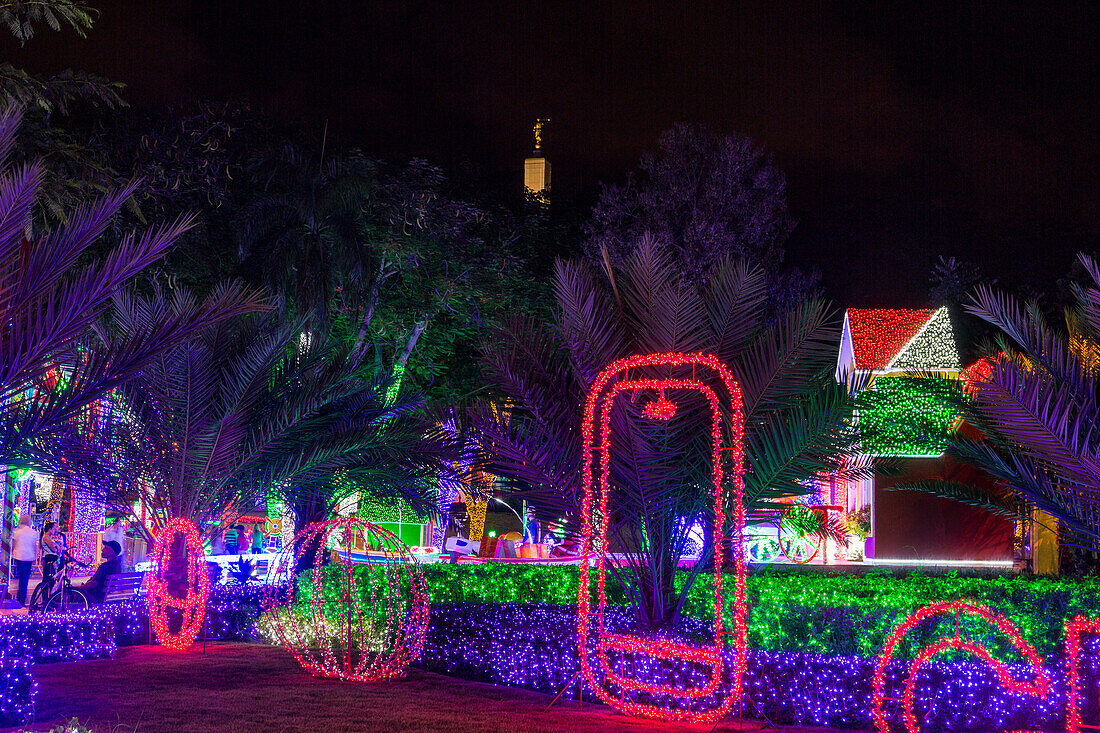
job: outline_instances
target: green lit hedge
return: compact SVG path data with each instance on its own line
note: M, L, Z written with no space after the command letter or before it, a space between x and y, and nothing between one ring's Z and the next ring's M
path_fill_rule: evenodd
M750 643L755 649L877 656L890 629L913 610L934 601L964 598L986 605L1009 618L1044 657L1051 657L1062 643L1064 620L1078 613L1100 616L1100 580L1031 579L1018 576L962 577L954 574L934 576L919 573L897 576L884 572L831 574L775 569L749 575ZM488 563L477 565L434 564L425 566L431 603L540 603L576 605L578 567L529 564ZM713 581L703 576L692 589L685 604L685 615L705 618L711 615ZM996 632L963 619L963 626L1003 659L1017 658L1008 645ZM927 627L913 634L917 643L954 630L955 619L942 619L942 628ZM608 579L608 596L612 603L625 604L624 596L616 591L615 581ZM905 657L910 651L904 644L898 651ZM731 576L725 586L733 588ZM369 572L365 565L356 571Z

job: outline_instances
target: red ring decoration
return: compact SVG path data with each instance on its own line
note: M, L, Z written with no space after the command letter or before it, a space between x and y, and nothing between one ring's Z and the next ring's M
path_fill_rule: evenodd
M296 536L294 543L280 554L276 567L296 567L310 547L318 548L313 565L291 581L289 588L264 598L264 610L270 614L275 635L305 670L318 677L364 682L384 681L404 676L407 666L421 653L425 640L429 608L426 580L417 560L394 534L374 524L352 517L312 523ZM337 572L340 597L336 599L325 597L325 562L333 539L345 548L331 553ZM362 537L371 572L355 573L347 551Z
M156 535L153 553L153 567L146 575L146 586L148 590L150 623L159 642L167 648L175 650L187 649L193 644L204 622L210 590L210 578L206 565L202 541L196 526L186 518L177 517L170 520ZM165 575L165 571L171 559L171 548L178 535L183 535L187 582L185 595L181 598L170 593ZM169 628L169 610L179 611L182 618L179 630L173 634Z
M658 719L712 722L726 715L741 695L747 644L744 551L742 537L745 520L743 502L743 421L741 389L729 370L713 355L697 353L664 353L631 357L613 362L596 376L585 402L582 429L585 466L582 481L583 496L581 542L586 561L581 563L578 596L578 645L581 670L602 702L629 714ZM605 579L611 434L610 414L617 396L633 397L640 391L656 392L661 396L644 408L643 417L666 421L675 415L676 406L665 394L671 390L701 393L710 406L714 527L713 532L714 548L720 548L724 539L732 539L735 567L735 588L732 630L724 630L722 551L714 553L714 642L706 647L666 640L656 641L629 634L610 633L605 629ZM648 684L611 667L608 651L699 664L709 668L708 682L696 687ZM732 441L724 445L719 393L696 377L696 371L707 371L719 382L730 407ZM674 379L630 379L629 370L644 367L690 367L690 377ZM599 547L595 568L598 602L596 609L589 607L589 559L593 547ZM637 700L638 693L674 697L684 707L667 707ZM725 635L732 635L737 654L732 670L727 670L723 655ZM731 692L709 709L701 699L715 694L728 674ZM730 453L733 496L726 496L722 486L726 474L724 452ZM722 536L727 501L733 514L733 538ZM594 668L588 657L588 636L595 635L598 666ZM598 499L599 517L591 516ZM600 495L594 498L594 483Z
M872 713L876 732L889 733L890 727L883 709L886 667L892 659L897 645L908 631L922 621L938 614L951 612L976 616L986 621L1003 633L1024 658L1034 674L1033 681L1020 681L1013 678L1005 664L995 658L980 644L958 636L939 640L921 650L916 659L911 663L901 701L903 720L907 733L919 733L920 729L914 710L915 677L921 666L947 649L957 649L971 653L991 666L1002 686L1011 692L1044 698L1050 693L1050 682L1037 651L1018 632L1012 622L986 607L963 600L939 602L919 608L895 626L885 643L873 678Z

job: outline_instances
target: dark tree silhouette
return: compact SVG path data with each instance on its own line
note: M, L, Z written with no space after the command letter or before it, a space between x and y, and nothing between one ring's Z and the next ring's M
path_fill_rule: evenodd
M650 234L661 248L670 251L687 281L697 284L706 279L717 261L732 255L762 269L768 281L769 296L782 307L804 298L816 288L816 277L783 269L784 245L795 224L787 208L785 177L758 143L745 136L719 136L701 126L680 124L660 135L658 153L644 155L637 170L630 174L625 185L606 185L593 210L586 245L587 255L607 266L617 266L638 247L643 235Z

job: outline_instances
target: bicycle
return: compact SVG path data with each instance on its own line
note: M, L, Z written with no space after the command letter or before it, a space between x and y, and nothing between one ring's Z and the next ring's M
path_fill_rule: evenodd
M89 607L89 600L85 593L79 589L72 586L70 576L70 566L75 565L86 568L88 564L75 560L66 551L59 560L57 570L54 574L48 587L53 591L49 597L45 598L47 585L44 579L35 590L28 605L28 613L46 613L85 610Z

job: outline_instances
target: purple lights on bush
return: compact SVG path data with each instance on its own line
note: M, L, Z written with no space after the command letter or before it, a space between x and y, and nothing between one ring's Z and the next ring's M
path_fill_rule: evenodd
M455 676L558 694L579 670L573 609L547 605L433 604L426 645L419 667ZM877 660L859 657L749 650L745 680L745 715L793 724L871 728L871 681ZM971 660L931 662L918 673L915 697L917 717L925 728L979 731L1010 729L1060 728L1064 725L1066 672L1059 652L1056 664L1048 666L1053 690L1045 700L1006 691L999 686L995 673L985 664ZM1080 667L1085 690L1095 691L1100 676L1100 639L1085 638ZM909 660L897 660L886 669L886 698L900 699ZM1082 717L1087 723L1100 719L1096 694L1086 693L1082 702ZM638 664L633 673L641 679L650 674L654 683L666 682L670 672ZM899 703L889 702L886 711L889 720L900 728ZM1013 675L1022 680L1030 673L1026 664L1010 664ZM691 669L678 672L677 685L690 684ZM575 698L579 683L574 681L565 695ZM693 625L705 626L705 622L686 621L684 627L690 634Z

